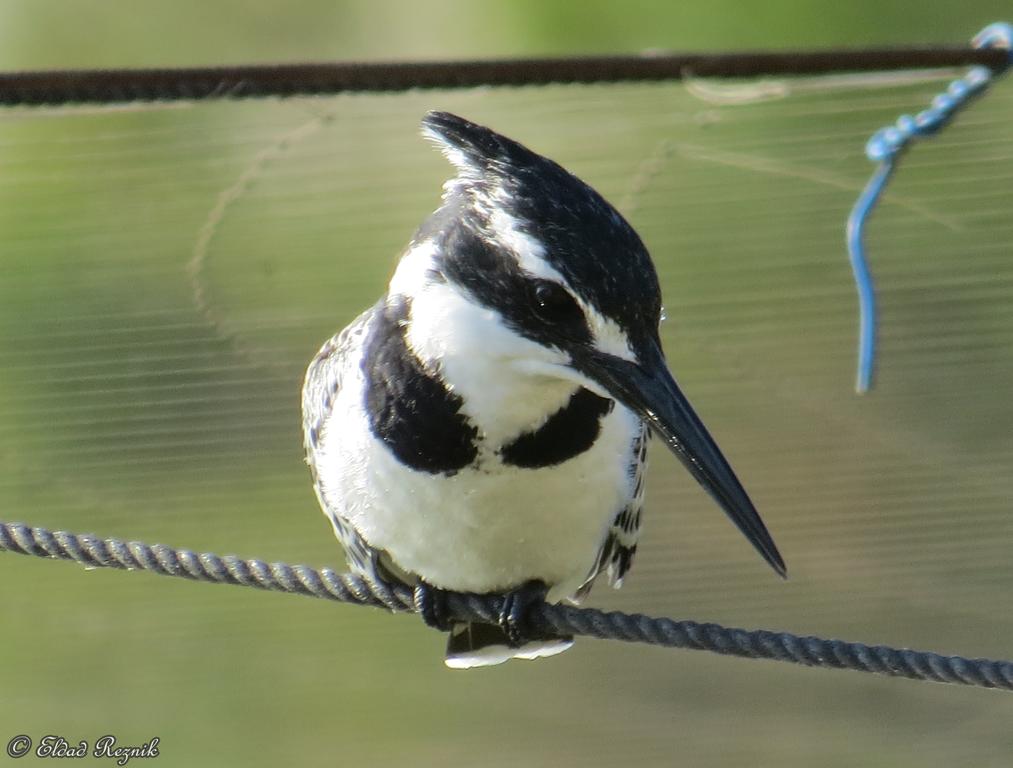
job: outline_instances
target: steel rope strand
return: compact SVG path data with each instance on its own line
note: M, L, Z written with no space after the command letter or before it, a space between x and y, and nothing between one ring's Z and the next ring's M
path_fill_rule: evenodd
M760 630L746 630L713 624L543 603L532 607L527 621L535 632L578 635L679 648L709 651L725 655L790 662L807 666L857 670L905 678L1013 690L1013 662L939 655L935 653ZM397 612L414 612L413 591L407 587L378 584L352 574L337 574L334 570L203 553L154 544L77 534L0 521L0 551L72 561L88 567L106 567L149 572L210 583L224 583L383 608ZM447 606L454 619L497 621L504 598L497 596L448 593Z

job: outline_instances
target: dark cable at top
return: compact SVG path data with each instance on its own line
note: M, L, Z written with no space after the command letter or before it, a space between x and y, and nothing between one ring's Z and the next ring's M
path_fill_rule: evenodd
M25 71L0 74L0 105L40 105L305 96L358 92L387 92L414 89L451 89L484 86L519 86L558 83L600 83L677 80L689 74L698 77L744 78L777 75L816 75L836 72L958 67L977 65L998 69L1006 64L1002 50L949 47L806 51L674 54L459 61L282 64L193 68Z

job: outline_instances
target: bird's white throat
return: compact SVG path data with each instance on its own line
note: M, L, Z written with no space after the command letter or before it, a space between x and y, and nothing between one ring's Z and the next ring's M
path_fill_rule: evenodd
M446 281L432 279L431 243L415 245L403 258L391 283L391 294L400 293L411 300L405 336L409 347L431 374L438 375L452 392L462 398L462 410L479 429L488 445L499 446L523 432L533 430L566 404L572 394L586 382L567 364L570 358L564 353L529 340L508 327L498 313L471 300L460 287Z

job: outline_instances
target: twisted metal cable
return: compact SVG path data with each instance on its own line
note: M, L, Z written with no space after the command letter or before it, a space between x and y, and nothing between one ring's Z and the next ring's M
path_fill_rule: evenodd
M483 86L521 86L557 83L603 83L676 80L691 74L696 77L740 77L814 75L838 72L960 67L974 65L996 68L1003 66L1003 55L995 50L958 47L851 49L806 51L677 54L655 53L641 55L416 62L345 62L164 69L62 70L0 73L0 105L26 105L278 97L363 92L388 92L422 88L456 89Z
M541 603L531 607L526 619L533 632L584 636L714 652L725 655L783 661L808 666L855 670L920 680L1013 690L1013 662L939 655L935 653L794 635L789 633L729 628L720 625ZM86 566L139 570L205 582L232 584L384 608L397 612L415 612L412 589L402 586L387 586L350 574L305 566L195 552L159 544L153 545L58 531L16 523L0 523L0 551L73 561ZM498 596L449 593L446 604L453 618L497 623L504 599Z

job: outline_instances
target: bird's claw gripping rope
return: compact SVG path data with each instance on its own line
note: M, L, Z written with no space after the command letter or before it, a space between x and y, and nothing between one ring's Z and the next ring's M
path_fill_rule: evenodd
M512 591L500 596L501 603L493 618L503 631L513 648L521 647L526 641L560 638L557 634L536 631L530 626L529 613L533 606L544 604L548 589L543 582L533 580ZM451 593L421 581L414 586L412 594L414 610L419 613L426 625L441 632L450 631L455 623L449 602Z
M499 625L506 635L512 647L517 648L522 646L527 639L536 639L527 623L527 614L533 605L544 603L548 589L544 582L534 580L526 583L519 588L505 594L499 617Z
M446 632L450 630L453 624L447 605L447 592L420 581L414 588L413 597L415 610L419 613L426 625L439 631Z
M1003 67L992 69L982 66L974 66L961 78L952 82L945 91L934 98L930 107L914 116L904 114L892 125L880 129L867 142L865 150L868 159L880 164L857 200L848 218L846 230L847 248L858 292L860 316L857 380L856 389L860 395L871 388L874 366L876 325L876 305L873 283L866 259L863 241L864 226L883 191L901 155L913 139L934 134L944 127L954 115L1013 65L1013 24L995 23L985 28L973 38L972 45L978 49L995 48L1010 52Z

